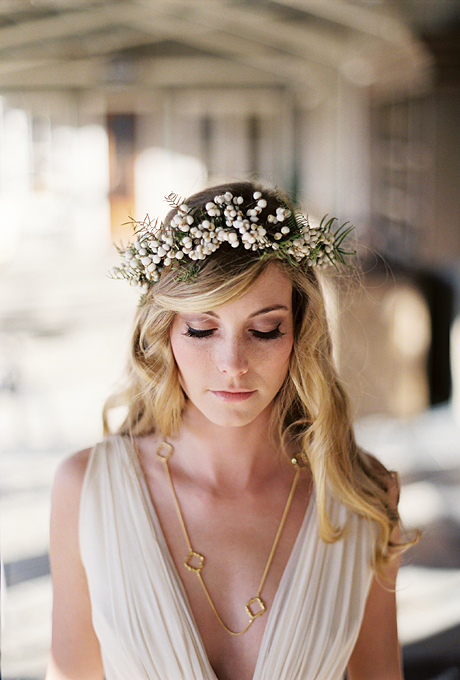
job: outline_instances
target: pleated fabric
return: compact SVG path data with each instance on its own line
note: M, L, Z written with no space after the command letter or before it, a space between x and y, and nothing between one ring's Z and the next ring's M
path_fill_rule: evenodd
M217 680L208 659L182 584L168 549L130 438L115 436L107 439L92 450L85 478L80 507L80 547L89 587L94 628L100 642L106 680ZM333 544L326 544L319 537L314 493L269 613L253 680L341 680L358 635L372 576L370 565L373 546L373 533L369 522L351 512L331 497L328 501L330 517L335 525L347 525L346 537Z

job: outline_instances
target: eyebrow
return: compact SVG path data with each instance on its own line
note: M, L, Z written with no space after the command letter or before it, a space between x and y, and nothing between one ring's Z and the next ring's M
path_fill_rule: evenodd
M273 306L266 307L251 314L248 318L253 318L257 316L262 315L274 311L282 310L289 311L288 307L284 305L271 305ZM208 312L204 312L204 314L208 315L215 318L218 318L218 314L209 310Z

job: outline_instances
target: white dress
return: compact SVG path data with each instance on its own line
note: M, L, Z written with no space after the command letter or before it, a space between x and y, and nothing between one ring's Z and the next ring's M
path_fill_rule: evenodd
M182 584L168 549L130 438L118 436L109 438L94 448L91 454L85 478L80 509L80 547L89 587L94 628L100 642L106 680L217 680L207 656ZM334 524L349 525L343 540L327 545L318 536L316 506L313 495L269 613L253 680L341 680L358 634L372 576L370 565L374 541L370 524L330 498L329 513Z

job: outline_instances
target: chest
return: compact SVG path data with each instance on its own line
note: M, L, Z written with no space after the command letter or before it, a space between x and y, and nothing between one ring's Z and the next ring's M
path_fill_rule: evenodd
M275 541L286 505L287 490L266 498L210 498L196 491L181 489L178 498L181 507L179 513L169 488L150 480L151 494L170 554L184 589L208 658L219 680L250 680L253 676L266 625L274 599L303 521L309 499L308 486L300 484L289 508L276 546ZM190 559L188 569L185 563L191 550L204 557L203 561L194 554ZM241 633L246 627L246 632L233 636L228 630ZM248 602L253 618L247 613Z

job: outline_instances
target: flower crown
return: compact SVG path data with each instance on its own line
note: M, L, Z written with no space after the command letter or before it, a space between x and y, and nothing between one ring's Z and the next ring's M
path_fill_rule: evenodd
M173 193L165 198L175 211L173 217L166 223L152 222L147 215L143 222L132 221L137 239L125 248L116 248L123 258L121 266L112 268L113 278L123 278L140 287L144 293L159 280L162 269L168 267L177 269L178 275L185 279L192 279L200 271L200 262L213 253L224 244L256 252L260 258L272 254L281 259L288 259L294 266L305 260L307 265L322 268L329 265L346 264L345 256L355 254L342 249L342 243L353 228L346 222L333 231L335 217L328 220L324 217L318 227L311 226L306 216L289 208L283 200L276 196L277 207L269 209L268 203L273 203L273 195L267 195L268 201L260 191L254 191L249 202L240 195L233 195L229 190L203 205L190 207Z

